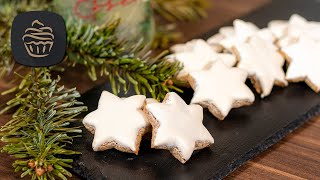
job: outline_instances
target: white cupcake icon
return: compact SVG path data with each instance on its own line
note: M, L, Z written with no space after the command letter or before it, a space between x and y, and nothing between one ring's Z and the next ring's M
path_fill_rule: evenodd
M38 20L36 20L32 22L32 27L25 30L25 34L22 38L26 49L28 53L31 57L40 58L45 57L49 55L54 44L54 37L52 28L46 26Z

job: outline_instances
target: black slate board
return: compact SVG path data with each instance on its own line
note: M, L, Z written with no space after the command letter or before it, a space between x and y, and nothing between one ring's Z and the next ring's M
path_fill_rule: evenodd
M270 96L262 100L256 94L256 102L251 106L233 110L227 118L223 121L218 121L207 111L205 111L204 118L204 123L207 128L215 139L215 144L210 147L200 151L195 152L190 160L184 165L177 161L168 151L151 149L149 140L142 141L141 149L138 156L111 150L103 152L93 152L91 146L93 136L88 131L84 130L82 139L76 139L73 145L75 149L81 151L82 155L75 158L73 171L81 177L85 179L182 179L219 179L224 177L241 165L276 143L288 134L316 115L320 114L320 95L315 93L307 86L303 83L293 84L284 89L280 88L275 88ZM274 19L288 19L292 13L298 13L311 20L315 20L320 21L320 0L277 0L270 5L242 19L253 22L262 27L266 26L267 22ZM95 110L102 90L110 90L110 85L106 84L90 91L82 96L81 100L84 101L91 111ZM187 102L190 101L193 92L187 89L183 97ZM206 38L218 31L213 30L202 37Z

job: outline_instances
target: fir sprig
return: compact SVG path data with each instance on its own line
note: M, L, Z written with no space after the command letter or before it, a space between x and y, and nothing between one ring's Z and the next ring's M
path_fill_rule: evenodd
M109 78L113 89L113 94L118 94L122 88L126 93L132 86L137 94L150 94L155 98L162 99L165 93L171 90L176 90L180 91L172 82L180 68L180 66L176 63L163 62L162 56L158 56L154 58L150 58L147 54L142 57L138 55L139 50L144 48L139 42L133 47L126 46L126 41L117 39L116 33L120 20L107 23L101 26L91 25L87 23L82 23L82 21L67 21L68 42L67 55L65 62L72 66L79 65L84 65L87 69L89 77L93 80L97 80L98 76L105 76ZM0 45L0 49L5 50L6 48L6 52L0 61L0 76L2 71L3 74L8 73L12 68L14 64L11 55L11 49L8 41L4 46ZM14 8L14 3L9 3L8 8L12 15L17 13ZM22 4L19 12L27 9L25 4L21 2ZM12 19L4 20L7 24L12 24ZM47 5L42 7L47 10L50 5ZM8 13L3 13L4 17L8 16ZM40 2L44 2L44 0L35 0ZM9 36L3 39L10 39ZM20 0L15 3L19 4ZM33 0L27 1L33 2Z
M209 6L209 1L207 0L153 0L151 1L154 11L163 17L167 20L172 22L179 21L190 21L205 17L207 16L207 14L206 10Z
M70 126L72 122L77 121L76 117L87 108L75 99L80 96L76 89L66 89L58 84L59 79L53 80L48 69L43 68L30 70L25 76L21 76L21 84L1 94L15 93L16 97L9 101L0 113L1 114L13 108L17 109L8 123L0 128L0 138L6 145L0 149L18 159L12 164L16 171L22 171L21 177L31 175L32 179L52 179L56 177L64 179L72 174L66 169L71 168L72 159L65 158L70 155L79 153L68 149L68 145L72 143L72 139L82 133L79 127ZM133 47L127 47L125 42L120 40L115 36L119 21L111 22L99 27L78 22L67 22L68 40L67 56L65 62L73 66L80 64L86 66L91 79L96 80L99 75L108 77L115 95L121 91L127 92L132 87L137 94L151 94L154 98L161 99L171 90L181 91L176 85L175 76L181 67L179 63L170 63L163 60L164 53L151 59L148 54L142 57L137 55L138 50L143 47L138 43ZM10 41L10 31L13 18L19 13L35 10L50 10L50 0L0 0L0 77L12 71L14 64L11 52ZM205 15L204 10L206 0L151 0L155 11L170 20L191 20ZM163 44L176 36L172 36L168 39L161 39ZM167 31L161 31L163 36Z
M81 64L87 67L88 74L93 80L97 80L97 75L106 76L109 78L114 94L118 94L122 90L127 93L132 86L137 94L151 94L153 98L162 99L167 92L174 90L182 92L181 90L173 84L175 76L181 67L179 63L170 63L165 61L164 58L165 52L156 57L151 58L147 55L141 58L135 55L140 47L139 43L133 47L125 47L126 42L121 42L115 37L114 32L118 25L118 21L109 24L101 27L85 24L81 22L68 21L67 25L68 33L68 48L66 61L72 64L72 65Z
M152 44L152 48L155 49L164 49L169 47L171 43L175 42L182 38L182 36L183 34L176 29L176 24L166 24L164 25L157 25L156 32L154 38L154 40Z
M62 179L72 175L67 169L71 167L72 159L64 158L69 155L79 154L79 153L68 149L67 145L72 143L72 139L82 132L79 127L73 127L69 125L76 120L76 116L88 109L75 99L81 95L74 89L66 89L62 86L58 85L59 78L55 80L51 79L49 69L33 69L31 73L25 79L25 85L12 101L15 101L16 106L19 107L12 119L0 129L1 140L7 144L1 150L8 153L17 159L13 164L15 171L22 171L21 177L31 175L32 179L54 179L54 177L58 177Z
M172 42L173 43L179 41L182 32L178 32L175 26L177 21L183 22L188 21L194 21L203 18L207 17L207 10L210 5L209 0L151 0L151 4L154 11L160 18L156 18L156 34L153 43L153 49L162 48L168 48ZM163 18L169 22L169 24L164 24Z

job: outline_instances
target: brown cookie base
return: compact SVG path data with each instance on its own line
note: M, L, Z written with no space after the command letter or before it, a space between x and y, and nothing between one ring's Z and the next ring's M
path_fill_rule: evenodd
M260 81L259 80L256 76L250 76L249 78L255 89L257 93L262 94L263 92ZM275 80L274 84L277 86L281 87L283 88L287 86L287 84L278 80Z
M314 92L318 93L320 92L320 88L315 85L315 84L311 82L309 78L305 77L302 77L298 78L287 80L292 83L305 82Z
M122 152L130 153L134 153L134 154L138 155L139 150L141 141L144 134L146 134L150 128L141 128L139 131L139 132L136 139L136 150L134 151L132 150L128 147L124 146L120 144L115 141L106 142L102 145L99 147L97 151L104 151L109 149L113 149L113 148L118 150ZM87 124L84 124L84 125L88 131L90 131L93 135L95 131L95 129L94 127Z
M213 104L207 101L202 102L196 103L202 106L203 108L207 108L214 116L220 120L224 120L226 116L222 115L222 112ZM246 101L236 101L232 104L232 108L237 108L245 106L248 106L252 104L254 102Z

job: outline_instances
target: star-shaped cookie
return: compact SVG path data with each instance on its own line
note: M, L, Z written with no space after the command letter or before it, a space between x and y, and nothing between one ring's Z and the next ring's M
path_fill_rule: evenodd
M293 14L288 21L275 20L270 22L269 24L269 28L278 39L277 45L282 48L292 45L298 41L300 37L306 37L306 36L316 41L320 41L320 25L318 22L314 22L306 20L305 18L297 14Z
M243 106L252 104L255 98L253 93L251 91L245 84L247 77L247 72L238 68L231 68L218 61L219 62L214 63L210 69L203 71L191 73L188 79L191 86L194 90L194 96L191 103L195 104L199 104L203 107L208 108L211 113L216 117L222 121L228 114L231 109Z
M295 14L293 14L287 22L282 24L284 29L285 26L286 28L281 32L283 32L282 37L277 41L277 45L281 48L283 48L293 44L297 42L298 38L305 33L307 34L306 30L308 29L308 23L306 19L299 15ZM274 24L273 22L273 29L281 27L279 24Z
M226 26L228 27L223 27L219 29L219 33L216 34L212 36L208 39L207 38L207 43L217 52L221 52L225 49L224 48L221 43L221 41L222 41L228 37L234 37L235 35L235 31L233 27L231 26Z
M320 28L320 23L318 22L309 21L303 17L297 14L293 14L289 20L288 25L287 36L296 39L297 42L300 37L304 38L303 37L307 36L312 39L316 41L320 41L320 36L319 32Z
M177 77L177 79L183 81L187 81L187 76L192 72L200 71L205 69L210 68L211 64L216 61L223 61L226 65L231 66L235 65L236 61L236 59L234 55L226 53L216 53L210 46L206 41L200 39L196 40L193 40L193 42L188 44L186 48L182 52L182 50L177 53L173 54L169 57L170 60L182 62L183 68L179 73Z
M249 42L236 45L234 49L235 54L238 56L239 62L237 66L238 67L248 72L251 80L257 92L260 93L262 98L266 97L266 96L270 95L274 85L276 85L284 87L288 84L285 78L285 74L283 70L283 66L285 62L285 60L276 48L275 48L267 42L263 40L258 37L251 37Z
M195 47L199 40L197 39L193 40L187 42L183 44L177 44L171 47L170 50L173 53L178 53L192 51L194 47Z
M233 22L234 28L234 34L231 33L232 31L227 34L230 34L220 41L220 43L223 47L229 51L232 51L232 49L235 45L240 44L246 42L249 38L253 36L257 36L264 40L269 42L272 43L274 42L275 38L272 33L269 29L260 29L255 25L253 23L247 22L238 19Z
M268 28L272 33L276 39L280 39L286 35L288 26L288 21L282 20L273 20L268 23Z
M101 151L114 148L120 151L125 152L138 154L141 139L144 134L150 126L143 112L143 108L145 104L146 96L138 95L126 98L120 98L107 91L103 91L101 95L98 106L98 109L92 112L85 117L83 121L84 126L91 132L94 134L94 139L92 145L94 151Z
M214 143L214 139L206 128L203 124L203 110L201 106L197 105L187 105L180 96L172 92L167 94L163 102L161 103L154 103L146 105L146 112L153 128L152 138L152 142L151 144L152 148L162 149L166 149L170 151L174 157L178 159L182 164L189 160L194 150L202 149L209 146Z
M316 93L320 92L320 43L308 38L301 38L297 43L282 49L284 53L288 58L290 62L287 72L286 77L288 81L292 82L296 82L305 81Z
M219 33L217 34L216 34L210 37L207 41L207 42L212 48L215 52L222 52L224 49L222 45L220 43L225 37L225 36Z

